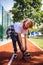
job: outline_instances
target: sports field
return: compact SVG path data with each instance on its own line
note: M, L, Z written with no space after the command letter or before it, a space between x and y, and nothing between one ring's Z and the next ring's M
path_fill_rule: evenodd
M11 61L10 62L11 58L14 52L13 49L12 42L10 42L7 44L0 46L0 65L37 65L43 65L43 52L40 48L36 47L33 43L32 45L32 41L31 43L27 38L27 52L29 52L31 56L30 58L25 60L25 62L22 58L21 60L22 56L20 49L18 47L18 56L15 60L14 58L12 62ZM22 45L25 46L25 44ZM11 63L9 64L9 63L9 62ZM23 42L24 42L24 41L23 40Z

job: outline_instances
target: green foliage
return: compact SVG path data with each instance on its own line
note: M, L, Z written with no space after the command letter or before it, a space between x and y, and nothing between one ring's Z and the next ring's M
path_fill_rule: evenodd
M38 32L39 30L43 35L43 27L39 28Z
M14 22L17 21L15 22L20 21L25 18L31 18L32 19L37 22L39 21L40 23L40 13L39 13L41 6L41 1L43 0L14 0L14 5L11 11L13 15L13 18ZM39 15L39 16L38 17L38 15ZM37 20L35 20L35 19L36 19Z
M39 11L41 7L42 4L41 3L42 0L33 0L33 3L30 5L36 9L36 11Z
M40 12L41 16L41 21L43 24L43 11Z
M35 32L41 32L43 35L43 26L39 28L38 26L37 29L35 28L31 30L30 31L30 32L34 31Z

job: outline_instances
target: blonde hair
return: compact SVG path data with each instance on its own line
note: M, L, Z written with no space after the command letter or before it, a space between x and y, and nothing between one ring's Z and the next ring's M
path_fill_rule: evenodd
M34 25L34 21L31 19L27 18L23 20L22 19L23 25L26 21L30 21L31 23L30 25L29 23L29 28L32 28Z

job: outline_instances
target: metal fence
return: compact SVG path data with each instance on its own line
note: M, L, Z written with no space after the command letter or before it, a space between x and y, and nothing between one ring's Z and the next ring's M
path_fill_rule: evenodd
M4 40L3 39L6 37L6 31L9 25L10 25L14 22L13 21L11 17L9 12L5 11L4 7L1 5L0 6L0 39Z

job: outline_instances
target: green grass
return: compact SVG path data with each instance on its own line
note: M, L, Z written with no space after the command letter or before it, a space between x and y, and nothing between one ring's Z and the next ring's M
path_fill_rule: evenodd
M31 40L36 43L39 47L43 49L43 39L39 39L33 38L28 38Z

